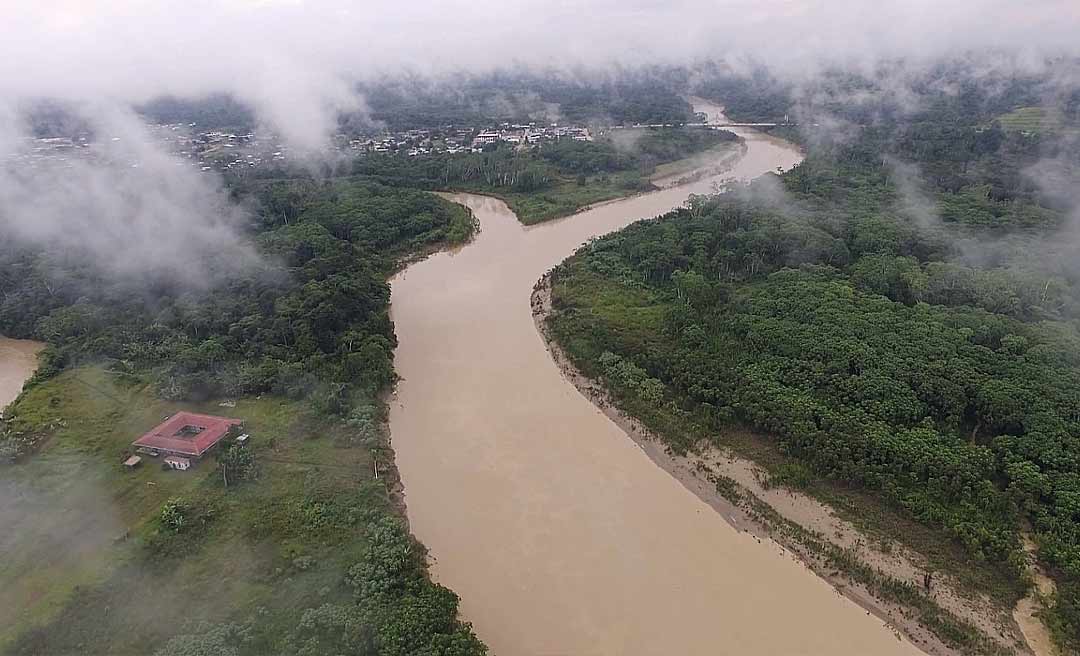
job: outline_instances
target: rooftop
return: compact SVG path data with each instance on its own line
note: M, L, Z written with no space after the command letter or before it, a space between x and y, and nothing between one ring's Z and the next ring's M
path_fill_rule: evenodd
M223 438L231 426L243 424L238 419L184 412L178 412L134 442L133 446L150 448L177 454L199 457Z

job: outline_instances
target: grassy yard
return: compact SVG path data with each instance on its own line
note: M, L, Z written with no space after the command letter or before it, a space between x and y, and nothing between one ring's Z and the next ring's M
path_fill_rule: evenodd
M151 653L172 635L189 631L202 621L253 621L256 647L274 648L303 609L351 598L343 576L364 550L364 523L393 512L383 482L373 482L373 444L355 443L340 421L316 418L302 405L278 398L240 399L234 407L220 407L217 402L185 404L160 400L143 383L122 381L98 366L70 370L27 391L13 408L17 427L49 427L38 454L4 469L0 487L0 522L6 529L0 537L0 650L15 653ZM225 489L212 455L187 472L163 471L158 461L148 457L136 471L125 471L121 463L133 439L178 409L233 416L245 420L260 471L257 478ZM180 499L192 527L177 536L167 533L160 519L162 506L171 499Z

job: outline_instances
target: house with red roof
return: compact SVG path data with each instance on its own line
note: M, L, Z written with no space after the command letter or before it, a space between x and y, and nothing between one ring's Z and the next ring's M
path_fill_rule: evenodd
M233 426L242 426L243 421L236 419L181 411L171 416L162 423L133 442L133 447L152 450L183 458L199 458L218 443Z

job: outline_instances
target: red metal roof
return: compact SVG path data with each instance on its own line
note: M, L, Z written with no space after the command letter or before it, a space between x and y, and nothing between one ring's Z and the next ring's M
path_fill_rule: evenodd
M199 457L223 438L231 426L243 424L240 420L222 417L185 412L178 412L134 442L133 446L151 448L173 453Z

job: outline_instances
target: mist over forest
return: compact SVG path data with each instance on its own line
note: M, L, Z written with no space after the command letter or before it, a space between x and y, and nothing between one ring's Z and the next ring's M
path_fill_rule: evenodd
M608 203L629 203L714 180L711 189L563 254L537 289L550 292L550 310L532 309L548 345L603 394L602 408L645 426L666 458L719 453L751 463L758 485L823 503L868 538L851 549L810 526L795 529L742 482L710 470L701 485L838 587L865 590L868 608L914 649L943 654L1062 654L1080 651L1080 46L1080 7L1068 0L854 3L849 1L725 2L433 3L255 0L82 3L11 3L0 27L0 340L33 340L41 349L21 395L0 410L0 542L12 565L0 571L0 653L481 655L490 618L466 617L455 587L430 572L439 557L414 537L391 437L400 335L391 312L391 280L425 257L460 252L484 237L483 216L442 192L496 198L524 226L560 230ZM188 471L171 471L131 441L177 411L238 416L253 441L227 437ZM741 181L724 176L761 141L798 153L799 161ZM914 564L900 575L865 556L863 546ZM1038 626L1057 652L1041 651L1028 626ZM481 549L506 536L476 535Z

